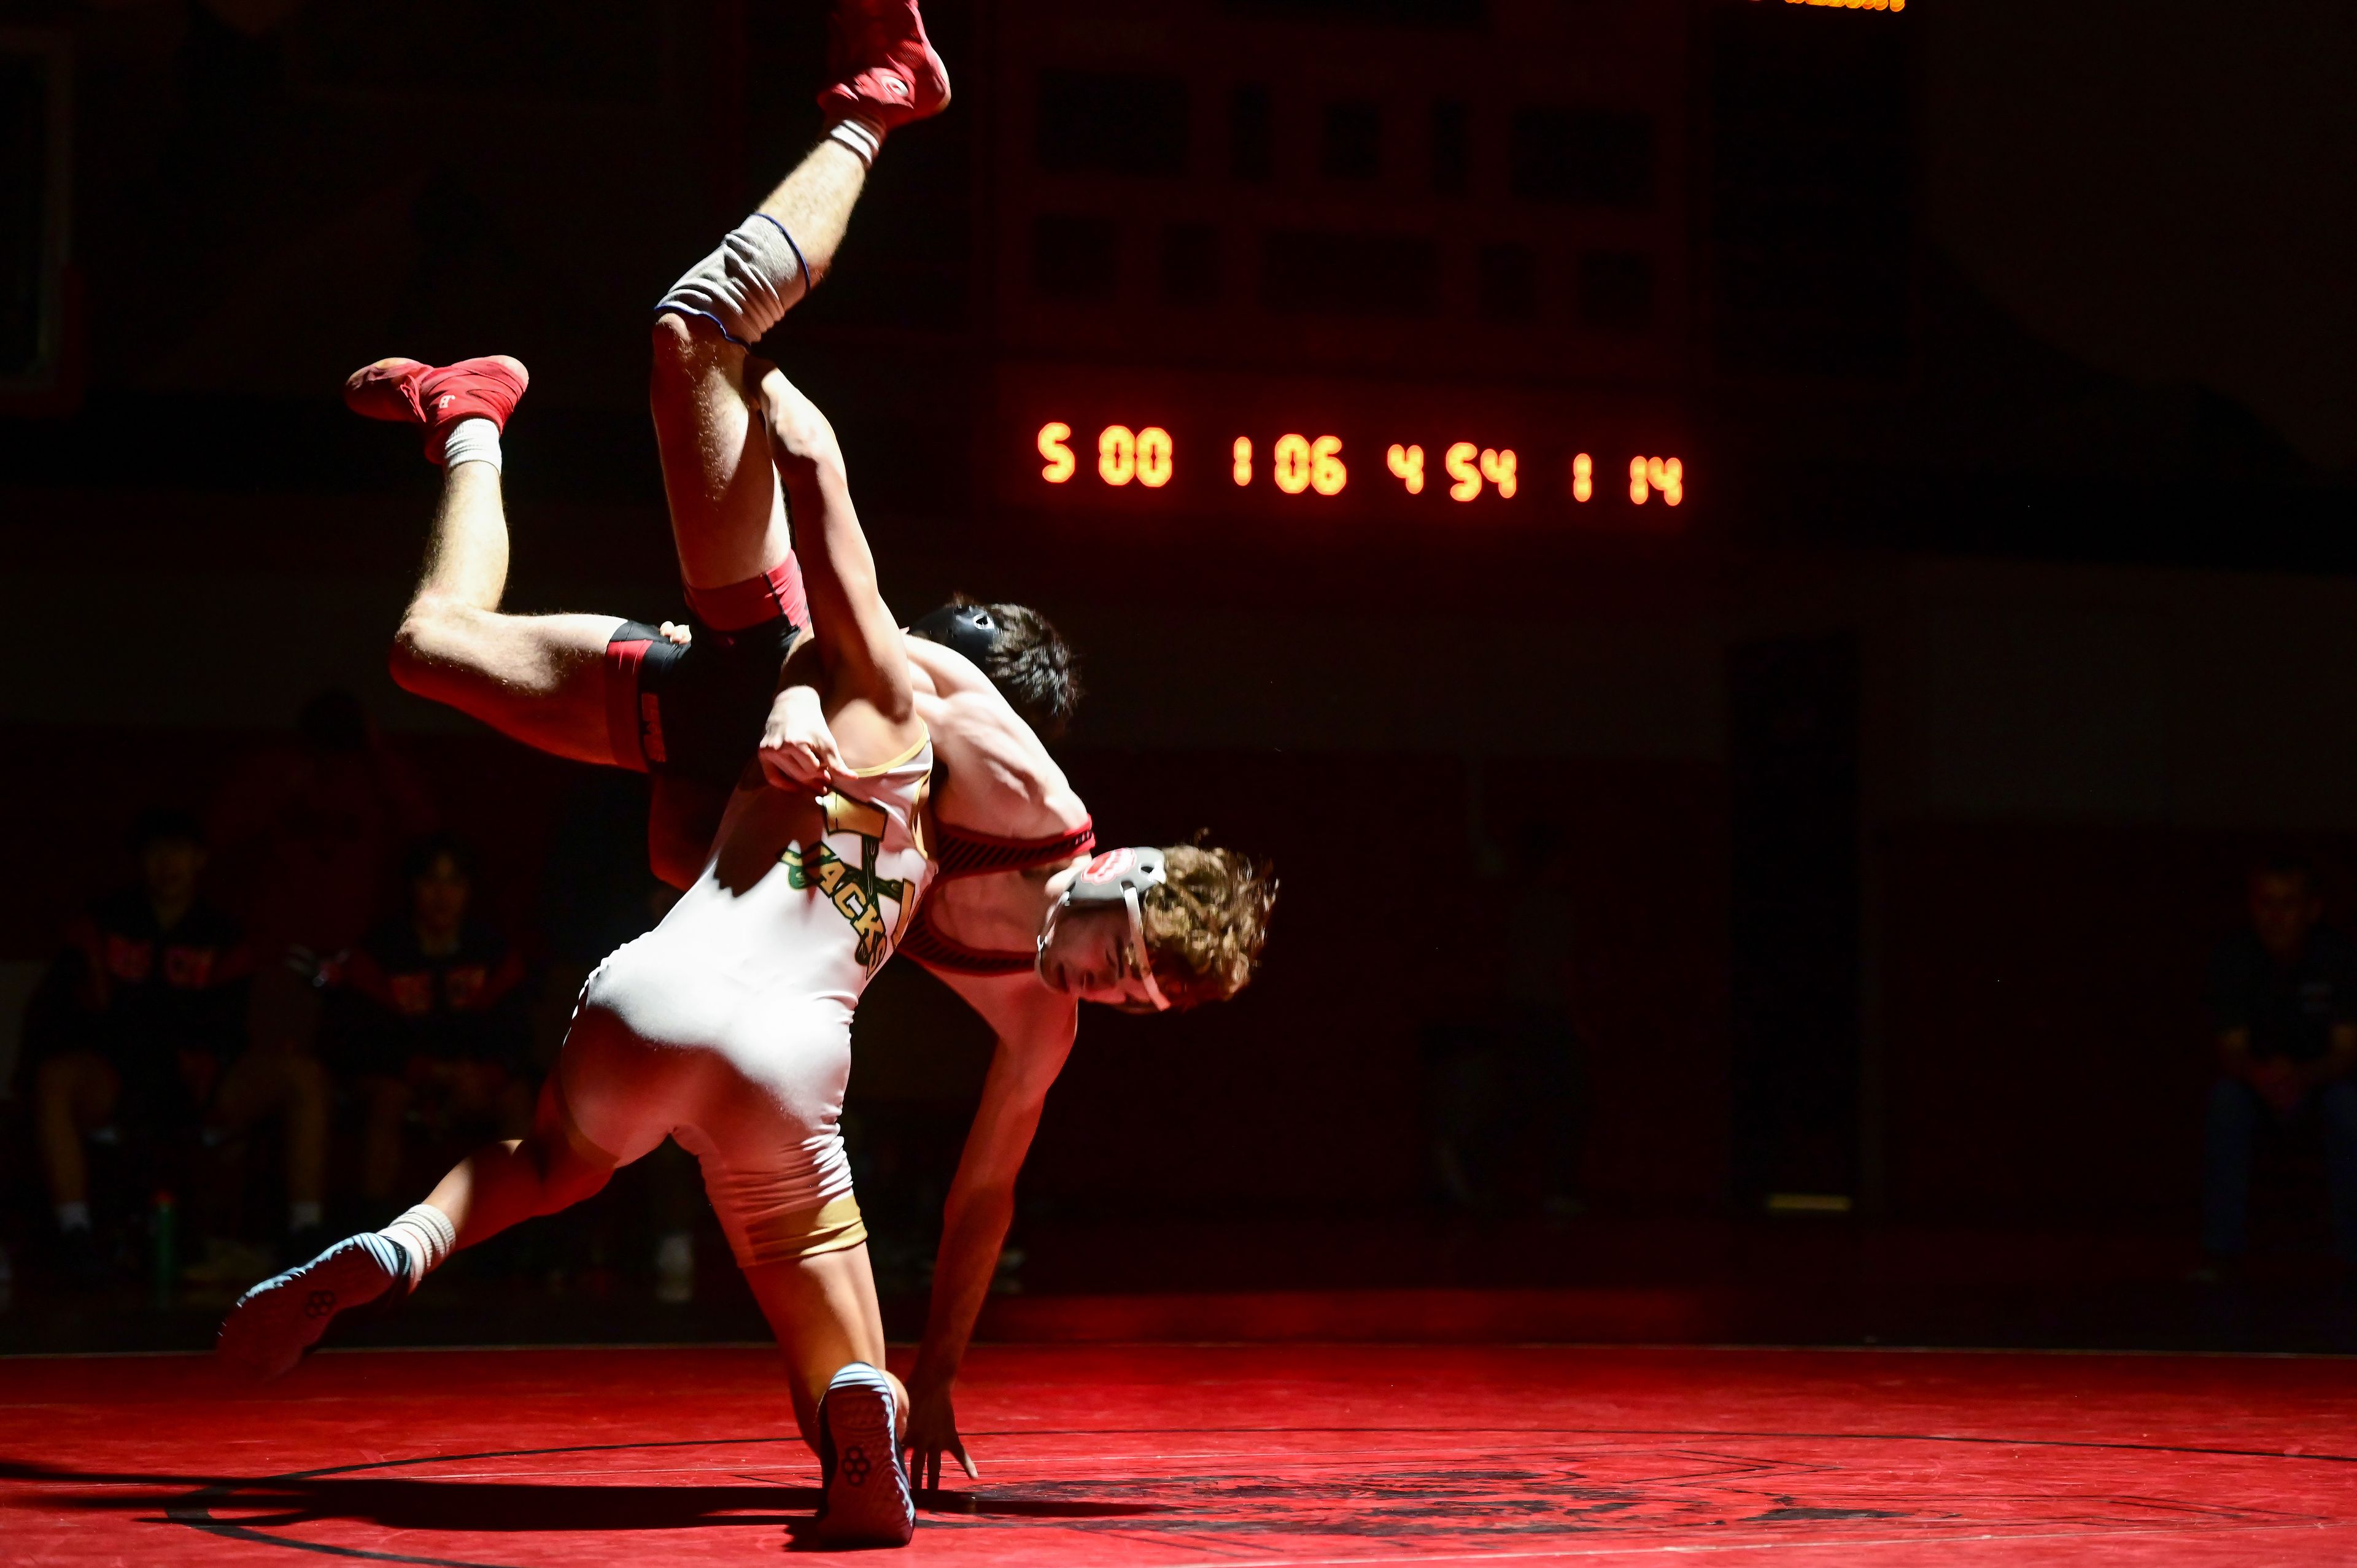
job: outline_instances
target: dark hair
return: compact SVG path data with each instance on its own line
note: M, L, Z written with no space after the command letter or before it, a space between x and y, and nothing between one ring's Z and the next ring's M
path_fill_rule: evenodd
M2304 857L2290 854L2278 854L2267 856L2254 865L2251 875L2255 878L2262 876L2298 879L2305 892L2314 895L2319 889L2319 880L2313 864Z
M129 836L130 848L135 855L142 854L154 844L166 842L186 843L200 847L205 843L205 835L197 816L185 810L168 807L151 807L141 811L135 820Z
M297 714L296 727L300 738L313 751L328 754L359 752L366 748L368 735L368 716L361 701L350 692L332 687L312 696Z
M460 876L471 882L475 878L477 861L471 847L453 833L436 832L414 842L405 852L403 862L403 880L414 882L427 875L436 860L447 858Z
M1067 727L1082 693L1076 657L1051 624L1039 612L1024 605L979 601L960 594L952 596L952 604L986 608L998 625L998 635L989 652L976 662L1006 700L1044 741L1058 739Z

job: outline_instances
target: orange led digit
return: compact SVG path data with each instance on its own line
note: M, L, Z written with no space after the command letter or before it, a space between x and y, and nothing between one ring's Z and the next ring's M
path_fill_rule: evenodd
M1160 427L1149 426L1139 430L1135 439L1135 458L1137 481L1146 488L1159 488L1168 483L1173 474L1173 445L1169 434Z
M1234 484L1239 487L1250 486L1253 477L1253 443L1248 436L1240 436L1234 439L1232 449L1232 475Z
M1403 446L1394 443L1386 451L1386 460L1390 474L1403 481L1405 493L1412 495L1420 494L1424 487L1424 452L1420 445Z
M1461 441L1449 446L1444 456L1444 468L1455 482L1448 492L1452 499L1460 502L1469 502L1480 494L1482 483L1480 472L1477 465L1479 449L1473 443Z
M1629 494L1633 504L1643 505L1648 500L1647 465L1643 456L1631 457L1629 468L1630 478Z
M1311 481L1311 448L1308 439L1297 434L1288 434L1278 438L1273 449L1274 479L1278 489L1286 494L1298 494L1308 489Z
M1583 452L1576 455L1572 462L1572 482L1571 492L1575 502L1585 503L1591 499L1593 492L1593 462L1589 454Z
M1660 492L1666 506L1676 507L1683 501L1683 467L1680 458L1673 456L1668 458L1649 458L1646 463L1646 478L1652 488Z
M1403 482L1405 492L1412 495L1421 493L1424 487L1424 451L1420 445L1405 445L1393 444L1386 450L1386 465L1389 472Z
M1512 499L1518 488L1516 454L1511 449L1483 449L1480 456L1480 472L1494 485L1501 499Z
M1099 473L1106 484L1118 487L1128 484L1135 476L1136 467L1135 437L1127 427L1116 424L1104 428L1099 438Z
M1320 496L1336 496L1346 487L1348 471L1339 456L1343 444L1339 436L1320 435L1310 447L1310 486Z
M1066 442L1072 433L1070 424L1053 420L1041 427L1037 436L1037 447L1040 456L1047 460L1040 476L1049 484L1061 484L1070 479L1077 467L1076 456Z

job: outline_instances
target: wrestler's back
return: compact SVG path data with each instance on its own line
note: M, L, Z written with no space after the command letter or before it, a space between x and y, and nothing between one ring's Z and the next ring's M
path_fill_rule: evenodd
M615 951L592 978L584 1003L612 1010L632 1031L651 1041L689 1047L734 1041L780 1006L847 1032L859 996L913 911L929 873L915 825L930 757L917 755L856 785L834 798L830 807L792 791L762 787L740 789L733 795L704 871L654 929Z
M913 639L909 641L917 709L933 737L940 766L932 808L941 822L997 838L1031 841L1053 838L1088 823L1089 811L1038 736L979 670L956 651ZM929 893L928 918L944 934L974 947L1028 950L1039 929L1042 904L1040 886L1060 867L1049 865L1026 871L992 873L944 881Z

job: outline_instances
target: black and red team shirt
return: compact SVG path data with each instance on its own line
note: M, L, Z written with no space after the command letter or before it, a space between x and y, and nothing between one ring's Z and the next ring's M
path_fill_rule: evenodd
M2314 1061L2330 1054L2334 1026L2357 1022L2357 944L2337 930L2320 925L2310 931L2298 955L2285 962L2269 954L2255 933L2247 929L2228 940L2213 954L2210 980L2211 1005L2219 1030L2247 1029L2251 1057L2259 1060L2280 1058L2298 1062Z
M236 922L222 910L199 900L168 930L159 925L144 889L134 886L107 897L69 925L60 970L75 970L68 988L76 1017L72 1043L94 1047L126 1075L182 1071L183 1056L209 1058L214 1066L234 1055L242 1043L253 961Z
M494 929L470 922L463 928L456 951L440 956L425 953L410 921L401 920L380 925L353 950L342 965L336 1010L337 1033L349 1066L358 1073L402 1076L413 1059L491 1062L521 1077L529 1064L529 1027L522 990L525 971L519 953Z

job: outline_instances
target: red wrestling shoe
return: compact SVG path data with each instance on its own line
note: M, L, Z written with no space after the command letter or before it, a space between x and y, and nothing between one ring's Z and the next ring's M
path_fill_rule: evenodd
M364 417L395 423L413 423L425 427L425 457L439 465L449 433L462 419L487 418L501 428L528 387L528 371L517 359L491 355L436 368L402 358L383 359L353 373L346 381L344 396L349 407Z
M855 116L884 131L940 113L950 102L951 90L945 68L926 37L917 0L838 0L830 20L830 68L838 80L819 93L818 102L828 124Z

